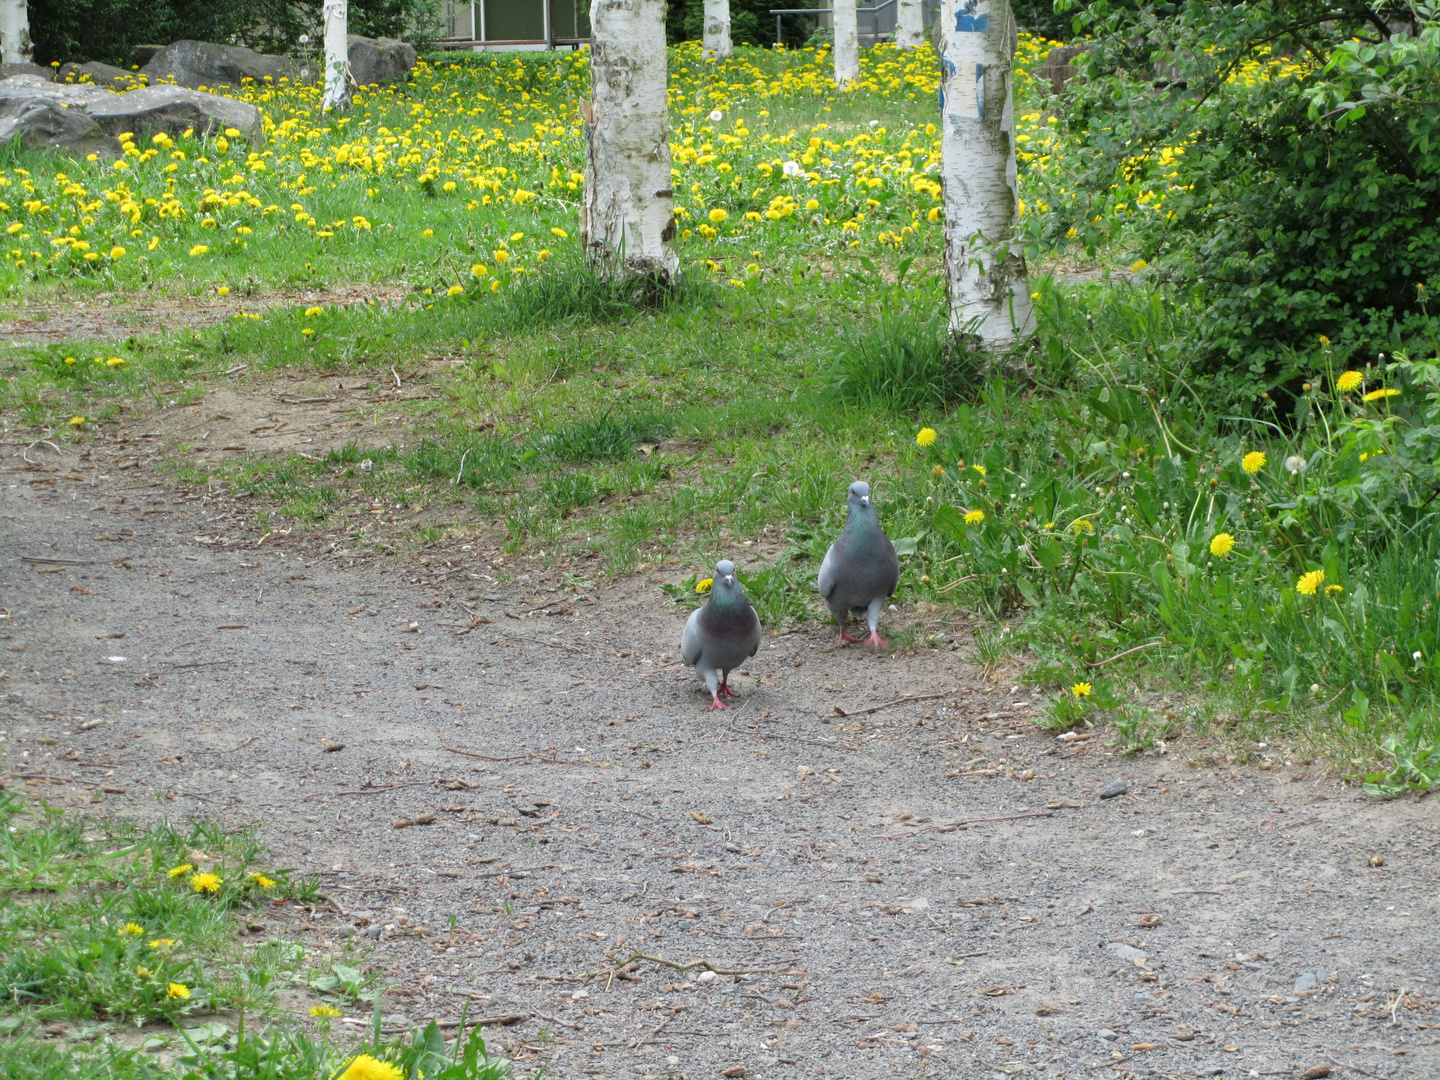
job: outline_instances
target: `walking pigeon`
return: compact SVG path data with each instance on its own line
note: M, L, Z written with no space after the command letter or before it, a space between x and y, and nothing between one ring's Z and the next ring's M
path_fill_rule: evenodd
M871 632L865 644L876 646L886 644L877 631L878 616L886 600L893 593L898 583L900 571L898 557L892 544L883 529L871 500L869 484L858 480L849 487L847 521L840 535L829 549L820 569L817 583L820 594L840 625L841 644L863 641L848 636L845 627L852 612L863 613Z
M682 637L681 654L686 665L694 666L712 695L711 711L729 708L721 699L721 695L737 697L728 687L728 673L757 652L761 639L761 623L736 576L734 564L727 559L716 564L711 594L705 605L693 612L688 620Z

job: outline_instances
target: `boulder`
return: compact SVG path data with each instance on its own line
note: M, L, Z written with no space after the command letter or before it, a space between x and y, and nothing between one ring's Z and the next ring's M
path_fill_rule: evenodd
M384 85L408 80L417 60L417 51L407 43L391 38L370 38L351 34L348 38L347 50L352 79L358 86Z
M1049 82L1052 92L1058 95L1064 92L1067 81L1078 73L1078 69L1071 61L1086 51L1085 46L1066 45L1050 50L1043 63L1032 71L1033 77L1040 81Z
M133 45L130 60L133 65L142 69L166 46L149 44Z
M151 84L168 82L191 88L239 87L246 78L260 84L266 81L279 82L282 78L294 81L309 81L319 73L313 66L290 57L266 55L239 46L225 46L190 40L180 40L159 50L141 71Z
M117 90L127 90L144 84L139 73L95 61L83 64L68 63L61 67L55 75L55 81L59 83L85 83Z
M0 64L0 80L17 75L35 75L46 81L52 81L54 74L54 69L34 64L33 63L8 63Z
M0 80L0 143L18 136L27 149L50 149L78 155L94 153L117 158L122 151L116 136L129 131L141 142L161 132L179 139L187 129L202 137L225 128L235 127L253 145L264 143L263 120L256 107L230 98L171 85L147 87L121 94L94 85L49 83L34 75L22 75Z

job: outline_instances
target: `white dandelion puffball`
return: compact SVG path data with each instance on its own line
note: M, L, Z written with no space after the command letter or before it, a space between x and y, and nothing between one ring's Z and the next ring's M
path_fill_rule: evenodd
M800 175L803 171L801 166L795 160L785 161L782 167L782 171L785 176L790 177L794 177Z
M722 120L724 115L722 111L718 109L714 109L709 115L709 120L712 122L718 122Z
M1284 464L1285 468L1293 475L1298 474L1306 469L1308 464L1305 458L1299 455L1291 455L1285 459Z

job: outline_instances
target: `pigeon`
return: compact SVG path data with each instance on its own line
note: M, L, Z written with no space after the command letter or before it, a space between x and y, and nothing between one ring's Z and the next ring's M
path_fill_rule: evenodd
M761 623L736 576L734 564L727 559L716 563L711 594L705 605L693 612L688 620L682 637L681 654L686 665L694 666L712 695L711 711L730 708L721 699L721 695L737 697L728 687L728 673L757 652L761 639Z
M852 612L863 613L871 632L865 644L878 646L886 644L877 631L878 616L883 606L898 584L900 569L895 549L883 529L871 500L869 484L857 480L849 487L847 521L840 535L829 549L821 566L817 582L819 592L840 625L840 644L859 643L863 639L848 637L845 627Z

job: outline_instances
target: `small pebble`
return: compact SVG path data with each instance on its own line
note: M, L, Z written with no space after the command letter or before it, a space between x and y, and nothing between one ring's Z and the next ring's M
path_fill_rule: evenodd
M703 984L714 982L718 977L714 971L707 970L702 972L697 976L696 981Z
M1128 792L1128 783L1123 779L1118 779L1112 782L1099 792L1099 799L1109 799L1117 797Z
M1116 1041L1119 1037L1117 1033L1109 1029L1102 1029L1097 1032L1097 1037L1103 1041L1112 1042Z
M1298 994L1315 990L1321 986L1319 976L1313 972L1302 972L1295 979L1293 986L1294 992Z

